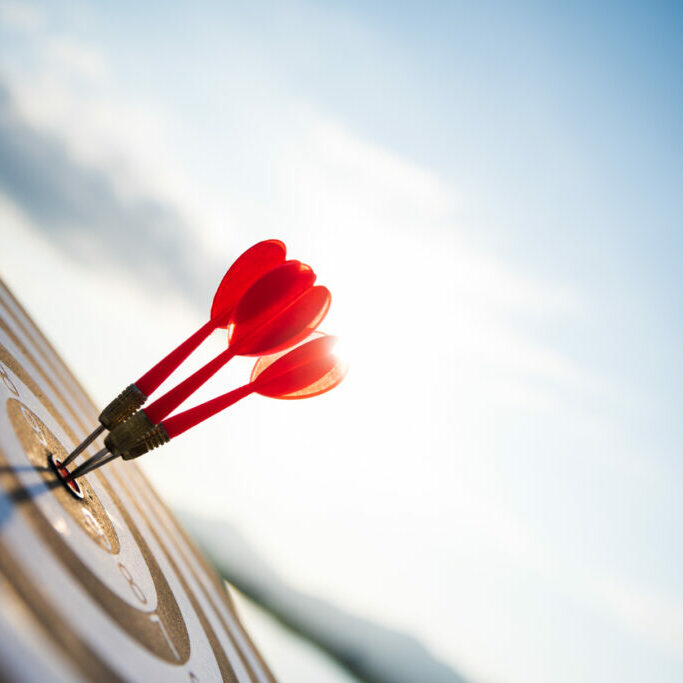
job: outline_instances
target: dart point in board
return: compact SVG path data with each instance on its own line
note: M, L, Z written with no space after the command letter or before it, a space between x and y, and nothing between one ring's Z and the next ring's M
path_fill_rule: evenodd
M71 474L62 461L57 458L53 453L48 456L48 463L57 475L59 479L63 482L72 495L81 500L84 498L82 490L75 478L72 478Z
M346 374L346 367L333 351L337 338L315 331L329 310L331 298L328 288L315 284L316 276L311 267L296 260L285 261L286 246L278 240L268 240L258 243L243 253L228 270L214 296L209 321L109 404L100 415L101 425L61 463L58 473L69 487L79 477L103 466L117 458L132 459L160 446L252 393L279 399L302 399L325 393L339 384ZM218 397L175 415L170 414L236 355L257 357L249 382ZM151 393L217 328L227 329L227 348L213 359L144 409L140 408ZM104 448L70 472L66 468L104 429L109 429ZM116 420L108 420L106 412L116 413Z

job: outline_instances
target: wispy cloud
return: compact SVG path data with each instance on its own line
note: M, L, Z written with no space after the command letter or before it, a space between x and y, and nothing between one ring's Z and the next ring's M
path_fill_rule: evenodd
M3 0L0 4L0 23L5 27L26 33L32 33L37 31L43 27L45 23L45 15L40 9L29 3L12 0Z
M162 286L180 286L193 296L205 293L200 264L188 227L177 209L158 197L142 194L136 197L123 197L107 169L86 165L76 159L63 139L35 128L19 119L7 88L0 91L0 187L31 218L34 225L45 232L55 244L64 249L67 256L95 261L102 258L117 262L123 270Z
M0 3L0 29L22 40L23 58L5 60L0 71L0 191L26 215L35 229L42 232L69 258L92 264L107 262L124 273L155 288L167 288L196 302L204 299L224 265L202 239L202 213L206 211L202 199L190 200L191 184L176 164L170 161L160 113L111 96L108 59L102 51L74 36L51 30L43 11L32 5L13 1Z

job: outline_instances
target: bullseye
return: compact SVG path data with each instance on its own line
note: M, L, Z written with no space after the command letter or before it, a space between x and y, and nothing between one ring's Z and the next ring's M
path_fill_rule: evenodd
M62 483L69 491L72 495L79 499L84 499L84 495L76 479L70 479L70 472L63 464L61 460L57 458L53 453L48 456L48 461Z

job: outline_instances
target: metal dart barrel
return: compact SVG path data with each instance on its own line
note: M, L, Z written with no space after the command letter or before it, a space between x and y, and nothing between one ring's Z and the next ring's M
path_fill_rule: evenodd
M131 384L114 399L103 409L98 418L100 425L64 460L63 466L67 466L106 429L111 430L135 413L147 400L147 396L135 384Z

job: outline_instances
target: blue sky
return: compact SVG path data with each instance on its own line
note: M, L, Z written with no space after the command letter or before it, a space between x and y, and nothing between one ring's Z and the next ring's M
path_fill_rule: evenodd
M168 499L234 521L289 581L369 616L412 632L452 665L477 681L680 680L683 670L683 583L681 577L681 316L681 102L681 9L675 4L426 3L96 4L0 4L0 79L4 91L2 151L13 163L0 164L1 269L101 403L201 320L203 304L227 263L252 242L271 235L285 239L293 255L310 261L335 298L327 329L348 341L354 370L338 392L304 405L246 402L228 418L187 436L163 462L149 458L145 468ZM102 320L98 329L71 332L69 304L46 299L28 252L49 265L83 317ZM228 424L230 457L195 458L190 469L184 452L216 449ZM114 333L133 322L150 330L144 340L122 340ZM206 397L247 370L241 365L206 390ZM19 166L33 179L31 194L19 182ZM129 260L124 246L137 240L145 247ZM54 164L28 153L50 147ZM201 500L188 491L187 481L202 482ZM111 303L103 321L98 297Z

